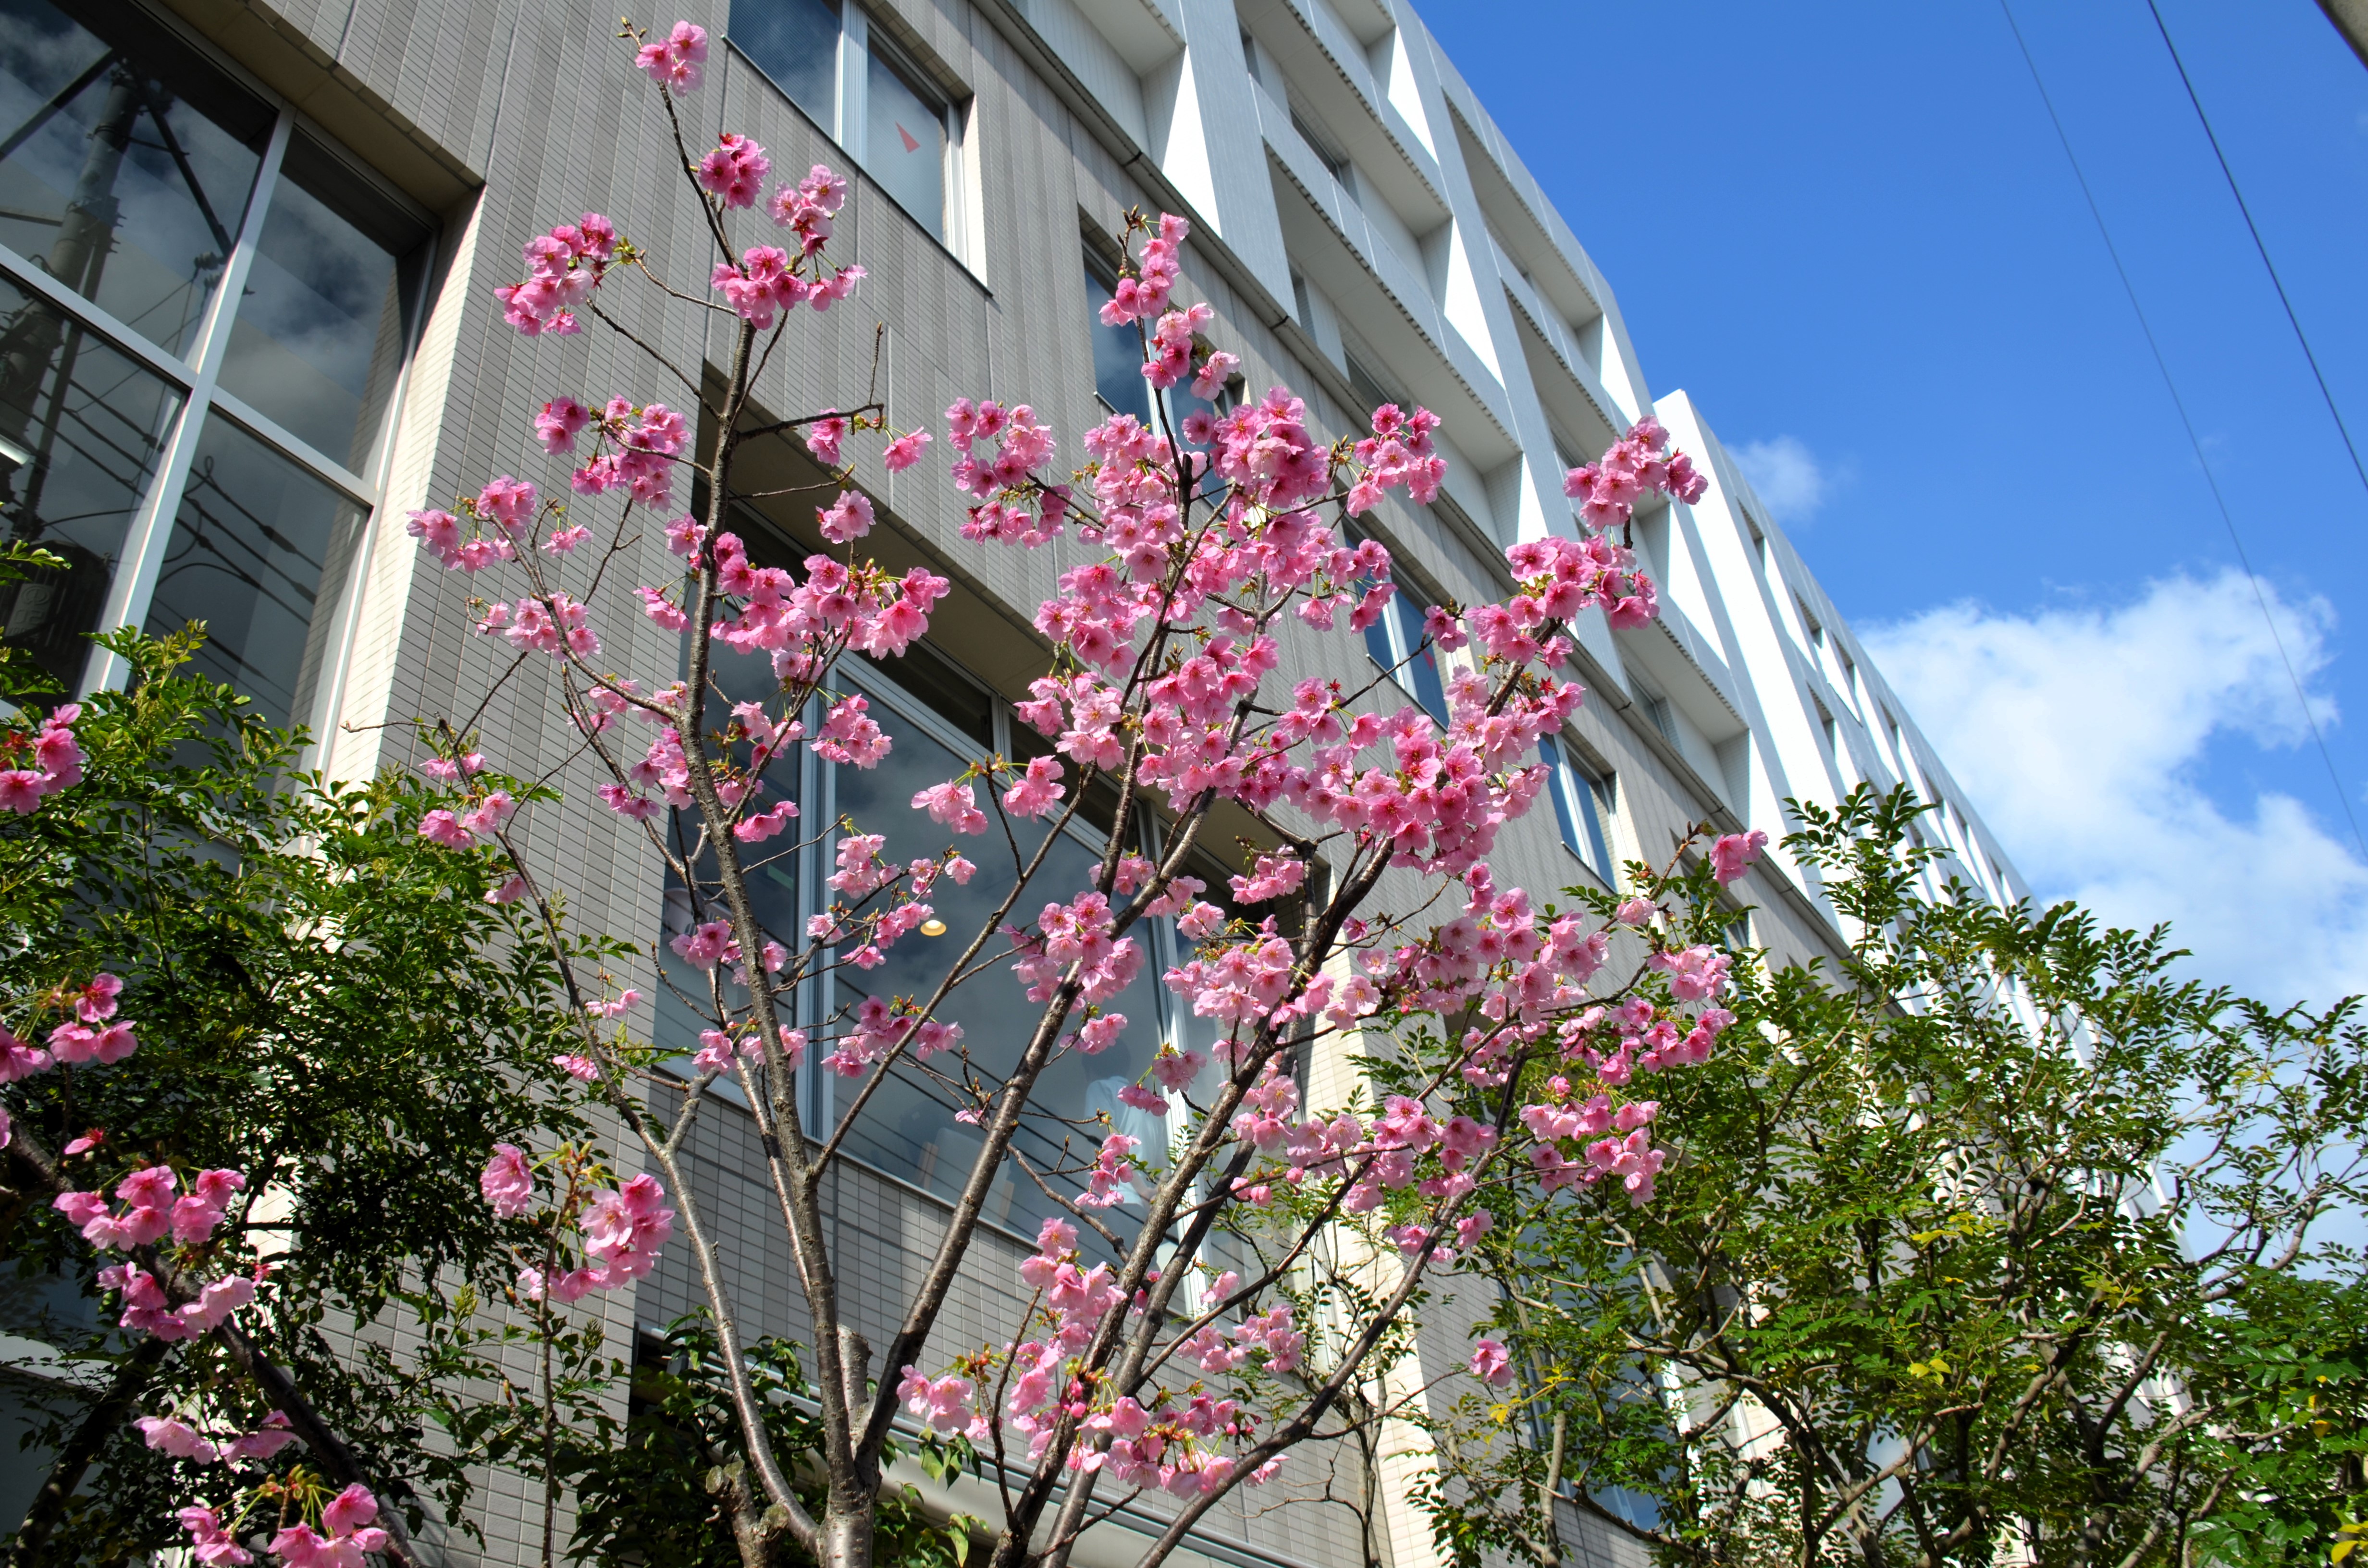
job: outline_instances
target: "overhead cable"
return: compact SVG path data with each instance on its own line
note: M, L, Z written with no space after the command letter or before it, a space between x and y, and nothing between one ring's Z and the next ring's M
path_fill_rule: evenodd
M2231 512L2171 371L2066 131L2008 0L1998 1L2129 301L2214 501L2238 562L2247 577L2340 804L2364 858L2368 858L2368 835L2364 835L2269 602L2261 580L2250 562Z

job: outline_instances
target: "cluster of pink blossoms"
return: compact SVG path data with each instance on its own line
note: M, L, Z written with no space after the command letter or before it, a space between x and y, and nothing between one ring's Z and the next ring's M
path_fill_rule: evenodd
M102 1270L97 1278L103 1289L121 1293L124 1308L119 1326L169 1342L199 1338L256 1300L256 1279L242 1275L225 1276L202 1285L194 1300L176 1306L155 1276L129 1262Z
M188 1194L176 1196L178 1176L168 1165L156 1165L131 1173L118 1184L114 1195L126 1205L119 1213L97 1193L67 1190L53 1199L53 1207L79 1228L85 1240L99 1250L121 1250L152 1244L169 1233L176 1244L190 1247L206 1243L222 1222L232 1197L245 1187L245 1177L235 1170L211 1169L199 1174Z
M798 233L798 252L765 244L745 248L738 263L720 260L712 270L711 284L741 318L760 331L772 329L778 316L803 304L820 313L848 297L866 274L859 264L827 270L820 256L848 189L845 179L819 164L798 184L780 187L767 207L777 224ZM757 186L769 164L760 145L728 131L700 168L701 181L729 207L753 206ZM708 183L711 170L718 183Z
M616 1289L645 1278L654 1267L658 1251L671 1236L675 1210L666 1207L665 1188L655 1176L644 1173L594 1197L572 1216L580 1233L585 1266L564 1269L547 1278L542 1268L523 1267L518 1278L520 1294L531 1301L549 1297L571 1304L591 1290ZM499 1142L481 1176L481 1191L498 1218L512 1219L528 1213L537 1202L534 1167L520 1147ZM555 1225L560 1216L547 1217Z
M40 1007L60 1006L68 1016L50 1030L46 1050L34 1046L0 1023L0 1084L14 1083L59 1064L115 1064L131 1055L139 1047L132 1023L118 1017L123 982L116 975L101 971L82 986L64 986L39 999ZM5 1107L0 1107L0 1148L6 1148L13 1137L13 1123Z
M1042 1223L1038 1251L1020 1263L1020 1277L1039 1296L1030 1326L1042 1335L981 1355L934 1380L907 1364L896 1391L909 1412L939 1432L961 1432L980 1444L991 1439L990 1420L1027 1439L1030 1460L1042 1457L1063 1415L1074 1418L1102 1443L1079 1445L1067 1462L1080 1472L1106 1470L1123 1485L1158 1489L1183 1498L1224 1486L1239 1468L1226 1448L1254 1442L1258 1419L1236 1401L1200 1391L1164 1391L1148 1405L1124 1396L1098 1409L1079 1372L1078 1359L1110 1313L1144 1308L1122 1298L1109 1262L1083 1263L1074 1225L1054 1217ZM1230 1373L1253 1365L1281 1374L1297 1369L1306 1342L1286 1304L1247 1318L1228 1331L1204 1323L1191 1343L1193 1358L1212 1373ZM1239 1277L1229 1273L1214 1281L1209 1299L1223 1304L1238 1289ZM980 1408L980 1396L1002 1383L1007 1388L1001 1411ZM1245 1479L1260 1485L1281 1468L1279 1456L1258 1467Z
M765 206L776 224L799 235L796 255L773 244L746 248L738 263L718 262L711 283L743 319L760 330L771 329L778 315L803 302L818 312L847 298L865 274L859 265L825 271L819 258L848 193L847 180L818 164L799 183L780 186ZM725 132L692 172L698 186L714 198L717 212L756 206L772 165L762 146L739 132ZM643 43L636 61L652 80L678 96L700 85L708 50L706 30L688 22L677 22L666 36Z
M531 336L546 333L567 335L581 331L574 309L590 296L614 258L619 239L614 224L598 213L586 213L577 224L561 224L528 242L523 250L529 275L523 282L499 287L494 291L504 306L506 320L522 335Z
M1007 409L996 402L961 398L945 412L950 438L960 453L951 469L955 483L982 503L971 508L961 532L972 541L999 540L1033 548L1059 536L1071 501L1067 485L1042 483L1034 472L1053 456L1057 440L1051 429L1038 421L1030 405L1021 404Z
M1100 308L1099 315L1103 324L1115 326L1156 317L1166 310L1173 288L1180 274L1180 251L1190 227L1188 221L1175 214L1163 214L1132 274L1119 279L1111 299Z
M162 1164L125 1175L113 1190L120 1209L99 1193L68 1189L52 1199L52 1205L97 1250L127 1252L165 1241L188 1249L205 1245L222 1224L233 1198L247 1187L244 1175L233 1169L209 1169L195 1176L187 1193L180 1192L178 1174ZM122 1295L121 1327L170 1342L200 1337L255 1300L258 1276L229 1275L203 1284L190 1301L175 1303L157 1277L134 1261L105 1268L97 1277L101 1287ZM95 1147L105 1134L94 1132L68 1146L69 1154Z
M80 783L85 758L72 729L82 714L79 704L64 704L52 710L35 730L12 726L0 734L0 808L26 815L33 812L44 797Z
M288 1568L362 1568L365 1557L385 1551L392 1541L388 1532L373 1523L380 1510L376 1498L366 1487L355 1483L324 1506L317 1528L301 1519L276 1531L268 1548ZM234 1537L235 1518L226 1523L219 1508L193 1505L180 1509L176 1517L191 1537L190 1549L195 1560L211 1567L240 1568L254 1559Z
M1661 492L1690 505L1701 499L1708 480L1695 469L1688 454L1666 452L1668 431L1655 417L1646 415L1596 462L1570 470L1565 480L1565 494L1581 501L1580 515L1591 528L1607 528L1625 524L1633 516L1635 502L1647 493Z
M701 80L709 49L707 30L687 21L677 21L667 35L642 42L636 53L636 64L655 84L678 94L697 89Z
M269 1460L296 1437L286 1415L274 1409L262 1421L256 1430L226 1437L210 1437L192 1422L175 1416L142 1416L135 1421L148 1449L200 1465L219 1463L229 1465Z

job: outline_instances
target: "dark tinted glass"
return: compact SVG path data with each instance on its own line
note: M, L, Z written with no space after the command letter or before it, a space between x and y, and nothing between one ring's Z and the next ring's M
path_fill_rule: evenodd
M63 11L41 0L0 0L0 241L165 348L186 353L240 229L273 111L128 4L97 0Z
M312 723L312 705L327 659L332 605L345 577L365 514L362 508L215 413L206 422L154 594L146 630L163 636L190 621L205 621L209 636L194 665L195 673L233 685L254 700L254 710L275 724Z
M264 222L220 375L223 387L349 470L365 469L401 367L419 266L425 259L427 233L359 179L329 153L301 134L291 138Z
M840 13L833 0L738 0L732 9L730 37L732 42L822 128L834 133L837 109Z
M1090 265L1086 268L1087 294L1091 312L1090 325L1093 337L1095 383L1098 395L1113 412L1132 415L1148 424L1150 420L1149 382L1143 377L1144 349L1137 327L1133 323L1109 326L1100 320L1099 309L1112 298L1111 288Z
M97 629L127 533L181 401L179 392L127 356L32 297L0 279L0 524L7 538L39 545L67 562L63 570L42 570L23 583L0 586L0 625L9 644L27 650L68 690L77 684L89 648L85 634Z
M1066 1053L1041 1077L1033 1101L1050 1113L1027 1120L1015 1150L1041 1173L1062 1162L1089 1157L1112 1129L1145 1140L1147 1157L1165 1163L1165 1128L1156 1118L1119 1103L1116 1091L1143 1074L1160 1041L1158 960L1148 928L1132 933L1148 949L1142 973L1125 994L1106 1006L1129 1020L1120 1040L1098 1056ZM871 1102L848 1141L849 1151L943 1194L958 1190L981 1143L980 1131L953 1119L962 1101L909 1061ZM965 763L931 736L875 699L871 711L894 742L892 753L876 769L836 768L834 807L866 831L885 835L882 856L895 864L942 852L949 831L909 805L914 791L957 776ZM961 844L981 869L966 888L940 880L928 901L947 929L942 937L905 936L878 969L841 971L840 1003L868 995L927 997L956 954L1010 891L1010 852L998 829ZM989 1085L1011 1071L1042 1012L1004 962L957 987L938 1017L962 1025L973 1065ZM1014 913L1014 921L1031 920L1044 903L1068 899L1089 883L1096 858L1085 842L1064 836ZM1024 1173L1014 1167L998 1177L988 1205L991 1219L1031 1233L1052 1208ZM1023 854L1044 841L1042 823L1012 824ZM957 1067L949 1053L932 1063L942 1071Z
M686 1056L700 1050L699 1034L710 1025L700 1013L712 1006L709 971L686 962L666 944L703 922L730 918L727 909L714 903L695 908L689 891L669 868L658 953L661 984L656 999L655 1043ZM797 846L814 830L802 819L793 819L788 831L757 846L741 845L739 853L757 921L769 936L795 952L805 941L799 901ZM764 702L779 695L780 684L765 654L741 655L715 643L707 713L711 732L729 723L731 707L744 701ZM797 796L798 748L791 747L767 768L764 807ZM697 835L695 809L670 812L665 823L677 854L688 854ZM634 722L609 732L620 751L634 756L649 733ZM747 992L731 980L731 965L717 971L728 1005L737 1009L748 1005ZM717 873L712 851L704 854L700 866L702 887L712 888ZM746 746L734 746L734 757L744 766L749 761ZM765 536L753 535L762 561Z

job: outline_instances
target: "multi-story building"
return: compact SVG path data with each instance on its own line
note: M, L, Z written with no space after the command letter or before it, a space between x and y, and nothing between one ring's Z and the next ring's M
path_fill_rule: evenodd
M1705 497L1640 517L1637 542L1663 589L1661 619L1634 631L1584 621L1575 662L1590 697L1556 746L1554 801L1506 833L1495 861L1503 884L1611 883L1625 860L1664 861L1694 823L1784 833L1786 797L1830 802L1861 780L1913 785L1965 880L2007 899L2023 892L2009 862L1684 392L1655 396L1606 279L1414 12L1399 0L668 0L717 37L706 87L684 102L693 135L746 131L786 170L826 162L854 179L833 251L871 274L852 305L796 321L757 390L776 415L860 402L874 378L898 425L927 425L959 394L1029 403L1071 439L1110 409L1148 411L1132 346L1096 320L1128 208L1191 218L1183 296L1215 305L1209 340L1241 358L1247 388L1294 387L1327 437L1353 431L1385 400L1438 410L1452 472L1435 506L1394 503L1366 520L1396 558L1406 614L1290 656L1360 683L1409 652L1422 604L1502 597L1507 545L1577 527L1560 477L1651 411L1710 476ZM404 533L404 515L512 472L554 485L529 433L533 410L558 392L665 400L668 383L613 334L524 339L505 326L493 288L517 278L521 240L588 209L606 212L681 285L699 288L708 261L656 95L628 66L610 9L560 0L0 0L0 518L71 565L0 595L6 636L84 688L121 677L82 637L104 626L210 623L203 668L318 735L317 764L349 777L407 759L404 720L474 709L504 651L472 632L464 580L438 572ZM929 562L957 585L925 650L875 682L899 759L877 774L809 779L841 810L888 815L965 747L1009 747L1010 703L1046 657L1029 616L1070 553L988 553L960 541L961 501L935 464L890 476L868 455L856 472L882 507L884 552ZM860 1312L892 1312L933 1233L968 1133L917 1086L854 1146L835 1208ZM1427 1568L1433 1548L1404 1484L1422 1460L1410 1438L1383 1455L1371 1531L1326 1502L1233 1512L1196 1541L1198 1555L1247 1568ZM589 925L654 937L667 919L663 868L604 812L545 812L529 830ZM793 1274L765 1213L748 1129L724 1113L704 1124L700 1165L754 1327L797 1333ZM1816 882L1776 852L1743 884L1750 941L1782 961L1831 950L1839 932ZM519 774L558 766L573 746L541 670L510 677L481 722L484 749ZM975 1346L1008 1322L1028 1201L1009 1194L944 1343ZM721 353L698 314L619 287L602 301L651 346L692 367ZM609 1310L617 1330L667 1321L696 1299L688 1272L671 1266ZM623 613L599 630L620 662L665 668L667 633ZM488 1560L523 1557L519 1491L487 1490ZM800 538L794 506L748 503L751 537ZM1573 1517L1574 1549L1629 1560L1609 1532ZM1076 1107L1130 1116L1078 1065ZM1417 660L1407 699L1438 705L1438 673ZM1146 982L1137 1032L1174 1028ZM1123 1560L1109 1531L1089 1560Z

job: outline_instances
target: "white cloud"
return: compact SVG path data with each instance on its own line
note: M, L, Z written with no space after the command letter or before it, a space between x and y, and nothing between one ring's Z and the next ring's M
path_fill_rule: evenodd
M1834 475L1822 466L1805 444L1791 435L1781 435L1766 440L1743 442L1727 449L1763 502L1780 517L1792 523L1805 520L1820 507L1834 482Z
M2292 795L2263 790L2233 816L2208 794L2199 778L2206 747L2216 737L2243 736L2260 748L2294 748L2309 743L2292 684L2245 577L2232 571L2204 581L2181 574L2154 583L2128 604L2008 615L1965 601L1869 631L1869 650L2042 899L2072 896L2114 925L2144 927L2167 919L2202 977L2279 1003L2368 990L2368 863ZM2321 597L2289 603L2270 590L2270 608L2305 685L2327 664L2333 611ZM2334 722L2332 702L2312 694L2322 725Z

